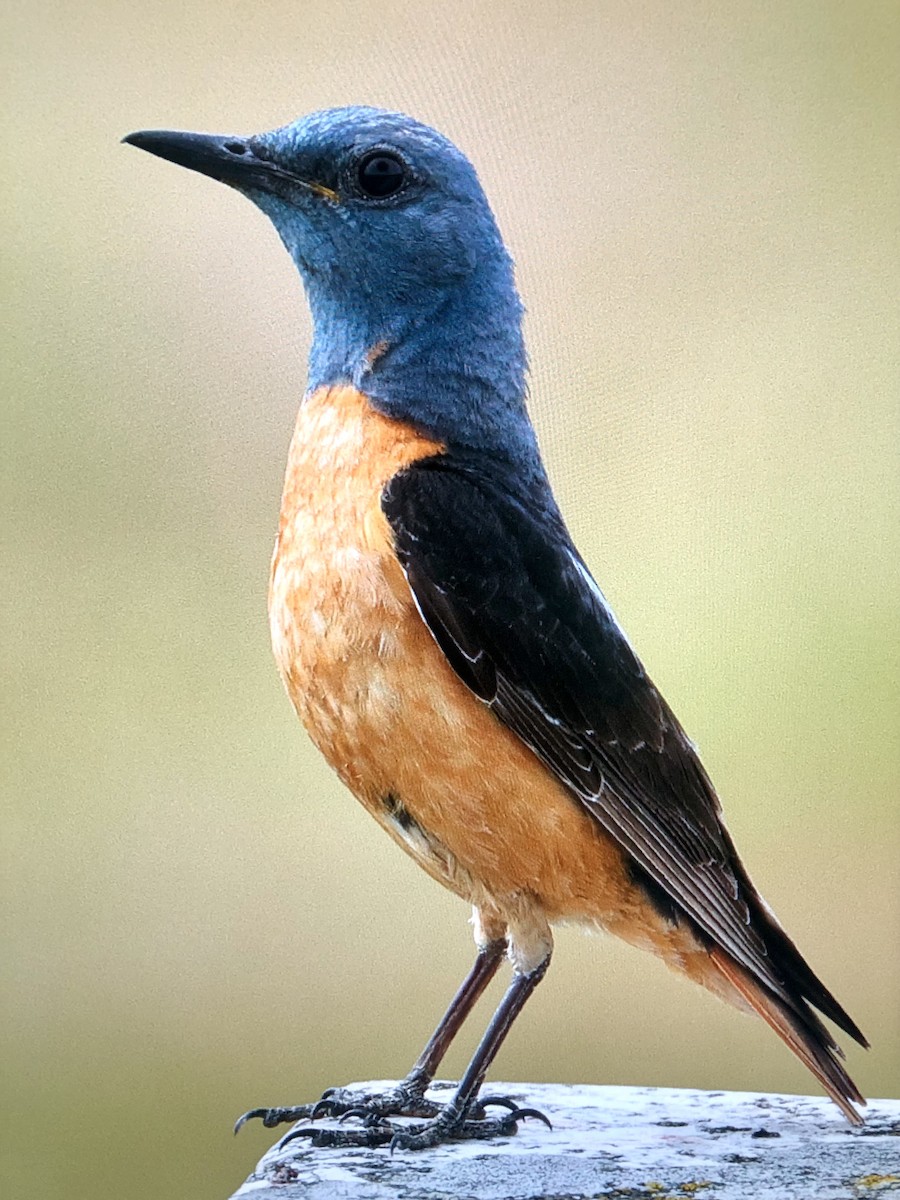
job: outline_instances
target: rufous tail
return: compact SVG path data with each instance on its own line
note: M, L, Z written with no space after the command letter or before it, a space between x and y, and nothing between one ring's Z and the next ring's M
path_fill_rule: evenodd
M842 1051L803 997L790 1005L774 995L723 950L715 947L708 952L716 966L754 1011L759 1014L817 1079L851 1124L859 1126L865 1122L853 1105L865 1105L865 1100L840 1061L843 1057ZM863 1045L868 1045L854 1024L846 1017L850 1029L841 1021L842 1026ZM809 969L801 958L804 968Z

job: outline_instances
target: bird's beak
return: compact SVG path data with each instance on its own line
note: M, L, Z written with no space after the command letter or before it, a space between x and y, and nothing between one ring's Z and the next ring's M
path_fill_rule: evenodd
M204 174L243 191L263 191L288 199L295 198L298 190L314 193L333 202L339 200L335 192L319 183L300 179L274 162L256 140L229 136L173 131L148 130L133 133L123 138L123 142L145 150L155 155Z

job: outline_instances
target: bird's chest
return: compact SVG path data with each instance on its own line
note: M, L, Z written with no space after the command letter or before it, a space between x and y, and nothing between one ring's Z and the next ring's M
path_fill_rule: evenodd
M365 755L380 758L379 745L390 741L392 721L402 699L403 673L410 660L411 643L423 634L406 580L397 561L390 530L381 508L381 493L390 478L412 462L440 451L440 446L374 411L362 394L347 386L313 393L300 409L290 451L270 580L269 613L274 654L290 698L318 747L357 793L375 787Z

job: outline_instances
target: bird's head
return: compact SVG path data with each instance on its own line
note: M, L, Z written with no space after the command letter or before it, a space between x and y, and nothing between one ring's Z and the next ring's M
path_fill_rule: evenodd
M130 134L124 141L221 181L241 191L269 216L303 276L314 319L314 338L310 361L310 387L345 381L365 389L382 407L452 440L461 417L472 442L476 424L496 421L497 396L523 407L525 359L521 338L521 312L510 260L472 164L446 137L406 115L365 107L322 110L274 131L249 137L153 131ZM472 391L451 404L451 391ZM420 399L426 387L433 399Z

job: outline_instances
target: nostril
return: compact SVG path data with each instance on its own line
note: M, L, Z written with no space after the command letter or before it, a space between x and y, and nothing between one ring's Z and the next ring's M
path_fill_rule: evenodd
M229 141L224 144L225 151L237 155L243 155L247 153L247 147L244 143L237 141Z

